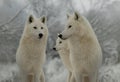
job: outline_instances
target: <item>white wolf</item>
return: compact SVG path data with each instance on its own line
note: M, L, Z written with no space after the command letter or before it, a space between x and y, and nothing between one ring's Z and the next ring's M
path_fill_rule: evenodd
M69 73L67 80L67 82L75 82L75 78L74 77L72 68L70 60L70 54L68 42L67 40L63 40L58 37L56 41L56 44L54 48L53 49L58 51L59 54L62 61L64 65L67 69Z
M101 48L98 41L96 36L91 26L85 17L82 16L76 12L75 11L74 15L68 15L68 19L66 27L64 30L59 36L61 39L65 40L67 39L69 43L70 53L70 59L74 74L76 81L77 82L97 82L98 69L100 68L102 61L102 53Z
M45 61L46 56L45 51L46 51L46 47L48 35L48 30L46 24L46 17L37 18L32 15L30 15L27 20L26 23L24 30L24 31L20 40L19 46L16 54L16 60L18 65L20 69L21 77L22 82L40 82L41 79L41 82L44 82L44 74L42 68Z

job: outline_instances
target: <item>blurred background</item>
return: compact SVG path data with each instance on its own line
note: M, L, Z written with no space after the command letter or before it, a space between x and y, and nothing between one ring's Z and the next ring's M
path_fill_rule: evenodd
M49 36L46 53L47 53L47 60L44 66L44 70L46 79L46 82L66 82L66 80L68 73L67 69L64 66L57 52L53 51L52 48L54 47L56 38L57 38L57 33L60 33L64 28L66 20L66 14L68 13L72 14L74 11L78 11L88 19L92 26L97 36L103 51L103 64L99 72L99 82L120 82L120 55L119 57L120 51L120 1L118 0L0 0L0 82L19 82L18 71L15 58L16 51L18 46L21 35L22 34L25 23L27 16L31 13L35 15L36 17L40 17L44 15L47 16L48 21L47 22L48 27L49 31Z

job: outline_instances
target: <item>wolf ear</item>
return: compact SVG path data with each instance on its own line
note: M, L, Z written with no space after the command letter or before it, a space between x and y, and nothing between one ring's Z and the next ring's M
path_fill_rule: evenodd
M40 18L41 22L45 24L47 20L48 19L44 16Z
M70 15L71 14L67 14L67 19L69 19Z
M34 20L34 16L33 15L29 15L28 19L28 23L31 24Z
M75 20L78 20L80 17L79 13L77 12L75 12L74 15Z

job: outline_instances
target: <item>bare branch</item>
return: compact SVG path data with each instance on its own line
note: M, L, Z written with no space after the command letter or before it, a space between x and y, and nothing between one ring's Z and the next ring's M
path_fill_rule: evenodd
M28 4L22 8L17 12L15 16L14 16L9 20L7 20L9 21L1 25L0 26L1 27L7 24L8 24L16 18L26 7L28 7L29 4Z

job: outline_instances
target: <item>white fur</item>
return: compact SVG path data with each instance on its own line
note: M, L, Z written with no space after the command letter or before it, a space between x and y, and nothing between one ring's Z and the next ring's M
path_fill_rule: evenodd
M46 55L45 53L46 49L47 39L48 35L48 31L47 26L46 26L44 21L45 17L43 17L40 19L36 18L31 15L32 19L31 18L32 22L28 21L30 20L30 16L29 16L25 26L24 31L20 40L19 46L16 54L16 61L20 69L21 81L22 82L44 82L44 74L42 68L45 61ZM38 37L39 33L42 33L43 35L43 37L41 38ZM32 28L35 26L38 28L36 29ZM40 28L43 27L43 29Z
M73 75L73 70L72 70L71 62L70 62L70 51L69 51L68 41L65 40L62 40L63 39L57 38L55 47L58 52L62 61L64 65L68 69L69 74L67 79L67 82L73 82L74 81L75 82L75 79ZM72 81L72 80L74 80ZM61 42L61 43L60 43Z
M73 14L75 15L69 16L68 15L68 19L66 27L62 33L61 32L62 36L62 39L67 39L69 43L70 53L70 59L74 74L76 81L77 82L97 82L97 79L98 71L102 62L102 53L101 48L98 41L96 36L91 26L87 20L88 19L86 19L82 16L77 13ZM69 28L70 24L73 27Z

